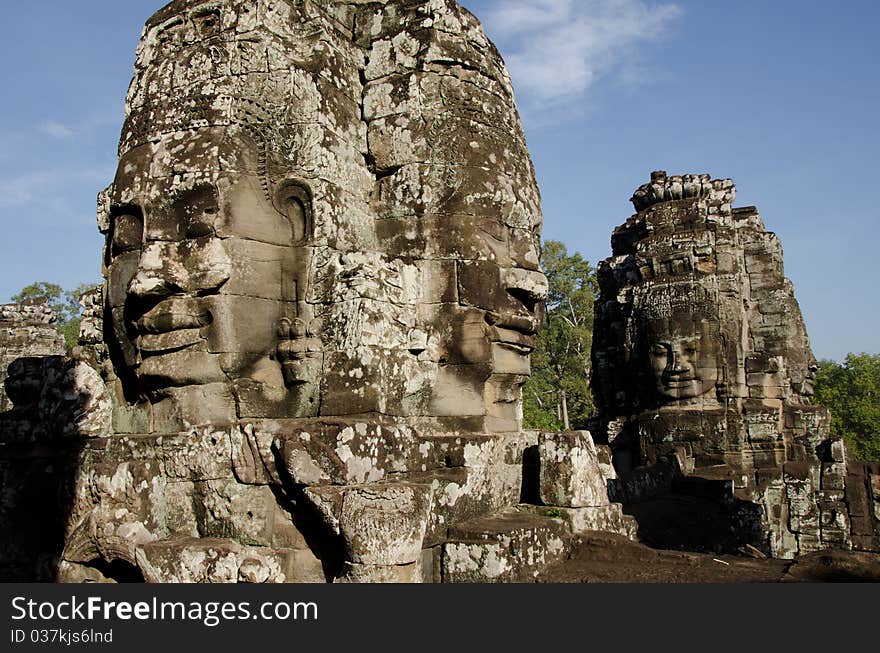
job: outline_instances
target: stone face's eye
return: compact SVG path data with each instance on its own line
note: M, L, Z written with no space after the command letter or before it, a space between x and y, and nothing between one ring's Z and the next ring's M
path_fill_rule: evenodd
M111 240L110 254L114 257L126 252L141 249L144 233L143 221L140 210L135 207L127 207L111 217Z
M179 237L185 239L196 239L215 235L215 222L219 214L219 199L217 189L212 185L206 184L198 186L183 193L175 200L173 215L178 222Z

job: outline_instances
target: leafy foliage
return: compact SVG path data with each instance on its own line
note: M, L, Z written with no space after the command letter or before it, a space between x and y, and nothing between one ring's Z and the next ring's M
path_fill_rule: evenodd
M586 428L586 421L595 413L590 387L593 310L597 287L594 268L578 253L569 254L564 244L557 241L544 242L542 265L548 278L549 284L545 325L537 340L537 347L532 356L532 378L524 388L524 415L526 428L546 430L569 430Z
M843 437L856 456L863 461L880 460L880 355L858 354L849 354L842 365L832 361L822 361L816 377L814 402L829 409L832 414L832 433Z
M13 302L20 303L39 301L44 300L47 304L56 314L58 328L64 336L68 347L73 347L77 343L81 319L81 307L78 299L84 294L95 288L97 284L81 284L71 290L66 291L59 285L41 281L28 285L11 298Z

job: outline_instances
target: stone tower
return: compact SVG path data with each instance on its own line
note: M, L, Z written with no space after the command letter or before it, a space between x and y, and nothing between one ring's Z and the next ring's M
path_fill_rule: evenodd
M593 383L603 423L620 471L672 460L684 474L727 482L737 498L761 506L758 545L776 557L787 557L825 547L851 547L850 501L845 490L847 468L844 442L831 438L829 412L809 403L816 365L791 282L784 275L782 249L778 237L766 231L756 208L734 208L735 186L731 180L713 180L707 175L667 176L666 172L655 172L650 183L638 188L632 200L638 212L612 234L613 256L599 265L600 298L596 306Z

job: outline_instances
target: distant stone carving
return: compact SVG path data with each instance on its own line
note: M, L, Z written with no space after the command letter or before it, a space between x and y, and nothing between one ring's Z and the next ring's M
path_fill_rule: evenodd
M716 405L721 379L721 327L717 311L712 303L706 301L699 286L668 286L645 297L645 304L637 310L636 319L639 336L638 346L643 353L651 382L644 390L646 398L655 393L659 405L669 404L679 408L693 405L704 406L704 399Z
M638 212L613 233L613 257L599 265L600 298L596 306L593 385L607 437L615 450L619 471L670 460L686 474L730 482L736 497L762 506L761 523L739 528L745 538L754 525L759 547L779 558L829 547L878 546L871 527L858 533L851 528L846 485L847 466L844 444L831 437L828 411L809 404L816 365L791 283L784 276L781 244L774 234L766 232L756 208L734 209L735 188L731 180L711 180L708 175L667 176L666 172L654 172L651 183L638 188L632 200Z
M10 365L19 359L31 359L46 356L64 355L65 350L65 341L63 335L51 325L57 320L54 311L44 303L32 303L23 305L0 305L0 385L0 412L8 410L13 406L9 396L10 385L14 395L20 383L26 382L23 376L25 361L18 365L18 373L13 375L12 379L8 378Z

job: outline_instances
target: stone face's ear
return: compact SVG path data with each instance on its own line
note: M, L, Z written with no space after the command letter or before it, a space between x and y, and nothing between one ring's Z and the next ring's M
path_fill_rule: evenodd
M274 207L283 215L287 217L291 224L294 244L303 244L311 239L313 231L312 206L312 196L311 191L305 183L297 180L290 179L281 182L277 186L273 198Z

